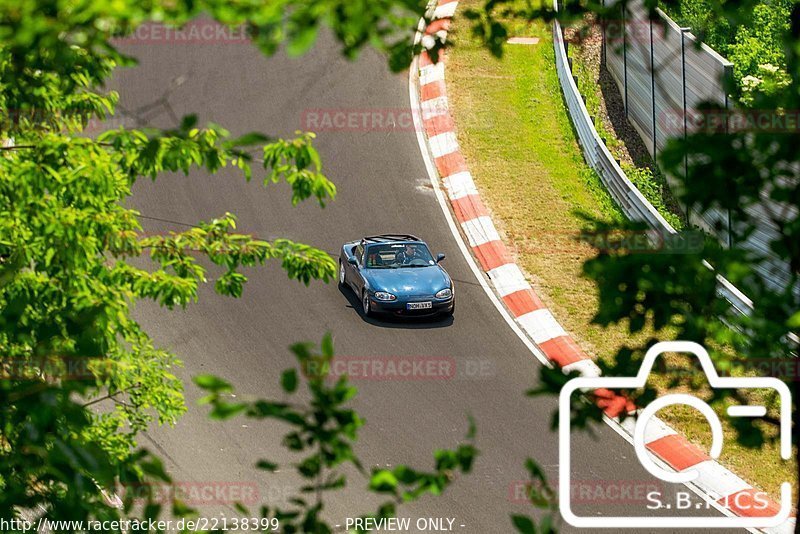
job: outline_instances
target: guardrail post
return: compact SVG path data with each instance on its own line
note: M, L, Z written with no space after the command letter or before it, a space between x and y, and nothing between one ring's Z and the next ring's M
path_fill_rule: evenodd
M656 111L655 84L654 44L653 33L653 20L651 16L649 21L650 43L650 60L651 82L651 104L653 133L653 161L656 162L657 150L657 134Z
M625 11L624 2L620 4L621 17L622 23L623 51L624 91L624 109L626 120L628 117L628 86L627 63L627 32Z
M604 16L598 17L601 28L602 33L601 50L601 65L605 65L607 60L606 55L607 51L606 40L606 34L605 21ZM605 4L605 0L601 0L601 4L604 13Z
M683 124L683 133L684 143L687 139L687 102L686 79L685 37L685 33L691 29L687 27L681 27L681 63L682 85ZM685 182L688 182L688 154L684 149L684 178ZM690 207L688 203L685 209L686 213L686 219L688 224L690 217Z
M731 82L733 78L732 65L723 65L723 84L725 112L725 134L729 135L729 115L728 111L730 103L729 103L727 90L731 86ZM732 216L730 207L728 210L728 245L731 249L734 243Z
M729 133L729 115L728 110L730 109L731 105L729 101L728 96L727 90L731 85L733 78L732 65L723 65L723 95L725 110L725 130L726 134Z

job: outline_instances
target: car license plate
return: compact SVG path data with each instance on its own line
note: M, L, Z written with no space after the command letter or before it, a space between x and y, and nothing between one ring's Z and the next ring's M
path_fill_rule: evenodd
M430 309L432 308L432 304L431 300L426 302L412 302L407 304L407 309L409 310Z

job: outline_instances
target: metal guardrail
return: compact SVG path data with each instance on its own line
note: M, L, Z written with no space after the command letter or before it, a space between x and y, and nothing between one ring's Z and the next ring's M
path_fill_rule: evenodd
M555 52L556 69L566 104L584 156L589 165L597 172L606 188L628 218L635 221L643 221L652 229L662 235L676 235L676 231L658 212L627 177L600 137L589 114L570 69L570 64L564 44L565 40L560 23L556 19L553 23L553 41ZM717 274L718 294L730 302L733 308L740 314L749 315L754 307L752 301L725 278ZM554 9L558 9L558 0L554 0ZM705 262L706 267L712 269L711 265Z
M673 138L685 138L706 123L716 120L727 129L736 125L713 110L708 117L703 110L710 101L735 113L734 103L727 95L726 82L732 79L733 64L697 38L688 27L682 27L657 8L652 19L642 0L630 0L623 5L619 0L603 0L603 6L619 8L618 19L608 19L603 26L603 45L601 58L623 97L626 118L636 131L654 160ZM754 233L744 234L730 211L712 207L699 213L692 211L687 214L691 222L717 238L723 246L751 250L766 260L753 266L768 287L780 290L791 281L791 268L788 262L778 257L771 249L771 243L780 237L780 228L766 213L781 213L785 209L764 195L760 204L745 209L755 225ZM686 178L688 160L684 159L683 169L677 172ZM673 176L665 175L671 186L680 185Z

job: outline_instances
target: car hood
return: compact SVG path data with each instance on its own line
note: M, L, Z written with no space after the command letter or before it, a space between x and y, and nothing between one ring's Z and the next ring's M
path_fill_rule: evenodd
M450 287L450 277L437 265L426 267L417 267L390 269L368 269L367 278L370 288L374 291L386 291L398 296L423 295L432 295L442 289Z

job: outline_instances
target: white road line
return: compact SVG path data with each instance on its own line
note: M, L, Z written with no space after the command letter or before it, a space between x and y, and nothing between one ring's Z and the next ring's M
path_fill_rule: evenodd
M544 354L522 331L519 326L500 301L488 283L486 276L482 273L459 231L446 198L439 184L438 175L427 146L424 129L418 114L412 113L415 123L415 131L423 160L438 203L444 215L451 233L457 244L465 260L491 302L511 329L542 365L552 367L552 365ZM416 87L416 83L418 76L418 57L414 57L409 74L409 93L411 109L420 109L420 102ZM439 63L441 67L443 73L443 64ZM417 40L421 35L418 31Z

